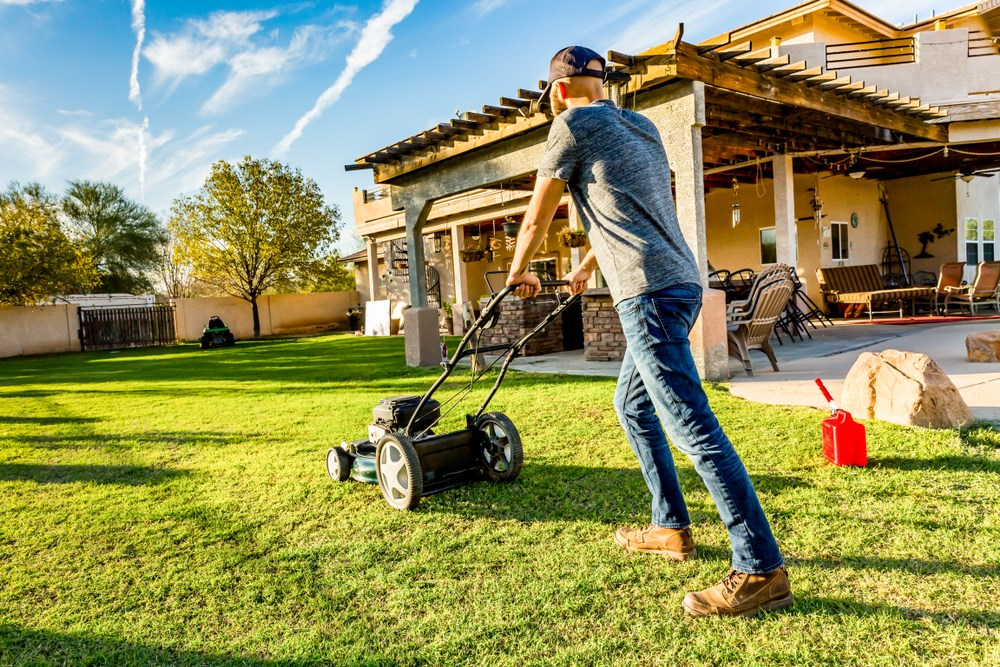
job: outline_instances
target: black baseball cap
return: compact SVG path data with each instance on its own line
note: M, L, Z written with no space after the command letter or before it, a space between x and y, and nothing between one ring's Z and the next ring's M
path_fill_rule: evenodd
M606 60L598 53L588 48L580 46L571 46L560 50L553 57L550 62L550 69L547 84L538 103L545 103L549 100L553 83L559 79L576 76L588 76L606 80L605 70ZM598 60L601 66L600 70L587 68L588 63L593 60Z

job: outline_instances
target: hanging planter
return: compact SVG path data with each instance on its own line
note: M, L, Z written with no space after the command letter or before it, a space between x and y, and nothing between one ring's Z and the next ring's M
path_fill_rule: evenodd
M478 248L467 248L459 251L461 261L468 263L482 260L485 255L485 250Z
M577 248L586 245L587 241L587 237L584 230L572 230L567 226L561 229L558 237L560 246L570 248Z
M506 217L503 226L504 233L508 237L515 238L517 235L522 222Z

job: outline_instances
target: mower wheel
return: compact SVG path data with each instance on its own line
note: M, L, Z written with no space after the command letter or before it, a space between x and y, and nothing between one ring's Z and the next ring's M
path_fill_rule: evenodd
M519 476L523 462L523 449L519 433L510 419L504 414L496 412L482 414L476 422L476 427L482 435L483 457L483 469L488 479L495 482L512 482Z
M418 455L410 439L400 433L392 433L384 436L379 440L376 450L376 472L380 489L385 500L391 507L401 510L413 510L418 504L423 492L423 475Z
M336 446L330 448L327 454L326 462L327 466L327 471L332 480L338 482L342 482L349 479L353 462L353 457L345 450L342 447Z

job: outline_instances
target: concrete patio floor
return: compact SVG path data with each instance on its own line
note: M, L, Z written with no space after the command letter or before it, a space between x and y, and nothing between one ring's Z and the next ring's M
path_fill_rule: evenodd
M773 372L764 353L750 352L755 377L747 377L737 360L730 358L730 389L733 394L751 401L770 404L808 406L826 409L827 405L814 383L816 377L821 377L835 399L839 399L844 378L861 353L893 349L928 354L949 376L978 420L1000 421L1000 363L974 363L967 361L965 339L971 332L1000 330L1000 319L977 320L907 325L836 321L835 326L809 331L814 338L792 344L784 337L784 345L774 345L780 372ZM512 364L513 369L529 372L617 377L620 363L585 361L581 350L541 356L516 359Z

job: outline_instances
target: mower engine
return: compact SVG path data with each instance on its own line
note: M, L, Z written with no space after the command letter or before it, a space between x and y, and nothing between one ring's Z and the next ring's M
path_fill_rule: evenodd
M374 445L387 433L402 432L409 423L422 397L413 395L403 395L380 400L373 410L373 421L368 427L369 442ZM420 433L426 430L428 435L433 433L429 430L440 418L440 405L438 401L432 398L426 402L420 416L415 422L412 432Z

